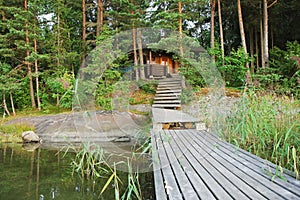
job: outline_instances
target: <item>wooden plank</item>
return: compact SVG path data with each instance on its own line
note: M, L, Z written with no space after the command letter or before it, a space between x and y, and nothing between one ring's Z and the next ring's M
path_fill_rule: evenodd
M197 193L195 191L192 184L186 176L186 175L182 168L183 166L180 165L178 158L174 153L174 149L173 151L174 145L174 140L169 140L169 137L162 137L162 135L160 134L166 154L170 163L173 173L176 179L181 192L184 198L185 199L199 199L199 197Z
M254 199L258 199L267 198L267 195L262 196L262 192L269 188L263 187L262 187L260 192L259 192L255 189L248 183L253 183L254 185L257 183L254 179L250 179L250 177L246 180L245 181L245 176L249 176L247 174L243 173L242 174L240 169L236 169L235 166L231 165L224 165L227 164L227 160L222 159L215 151L219 149L213 146L213 144L207 144L206 142L207 141L202 138L202 140L197 140L193 134L187 134L185 131L184 134L180 133L177 133L184 135L181 137L186 137L187 141L191 138L189 137L194 138L197 144L198 148L203 150L206 154L205 159L209 161L214 168L215 168L225 177L231 182L233 188L234 187L238 188L248 197ZM274 198L278 196L277 194L270 192L269 191L268 196ZM193 132L195 133L197 131L191 131L189 130L190 133ZM227 185L226 182L221 184L226 185ZM221 181L223 180L218 179Z
M299 190L297 191L298 195L296 195L292 192L281 186L280 186L274 182L267 176L260 171L261 169L256 167L252 164L246 161L247 160L242 160L240 156L234 152L229 153L219 146L213 149L222 159L222 163L228 165L228 168L236 173L237 176L242 177L250 185L262 194L268 197L275 198L279 196L284 199L288 197L292 199L299 198ZM195 136L199 141L203 141L204 137L200 134L196 134ZM209 143L210 136L205 138L206 143L201 144L207 147ZM286 181L285 184L289 184ZM214 143L217 145L219 143Z
M155 97L178 97L182 94L180 93L165 93L167 94L161 93L163 94L156 94Z
M277 166L269 161L256 156L242 149L218 139L217 137L213 137L211 138L215 141L218 140L220 144L226 144L223 146L231 151L235 151L233 152L240 154L238 155L244 158L244 159L257 166L264 170L268 171L274 174L275 174L278 166ZM299 187L300 189L300 181L298 181L291 175L289 174L293 174L289 171L284 169L283 171L286 172L282 175L284 175L284 179L287 179L287 181L292 183L293 185Z
M154 100L154 104L179 104L182 102L179 100Z
M163 146L163 142L161 138L157 137L158 138L160 138L156 141L157 143L158 149L160 162L161 162L162 173L163 175L166 192L170 199L183 199L182 196L182 194L174 176L172 170L170 163L166 154L165 150Z
M153 134L151 135L152 151L153 169L154 174L155 190L155 194L157 199L167 199L167 196L164 183L163 176L161 170L161 166L160 161L158 155L158 149L156 141L157 139L155 135Z
M199 119L192 116L181 111L176 110L164 109L156 108L152 108L153 121L156 123L160 123L179 122L197 122L201 121Z
M230 146L230 144L219 141L218 144L219 149L223 151L221 155L227 160L232 154L236 155L235 157L238 161L240 163L247 163L246 166L260 176L265 178L265 181L270 182L271 182L271 185L276 184L288 191L299 196L300 199L300 194L296 191L300 191L299 188L300 181L295 180L297 179L291 179L293 180L287 182L278 178L276 178L272 180L272 176L270 176L263 172L263 168L267 166L263 164L259 166L255 164L255 160L251 160L251 162L244 158L248 156L245 154L239 154L237 149L233 149L229 150L224 146ZM258 159L256 163L259 163L259 157L255 157ZM245 153L250 154L251 158L253 155L247 152ZM212 140L213 143L216 140ZM287 178L287 175L283 176ZM291 195L289 194L287 193L287 195Z
M195 176L199 176L204 181L206 186L211 190L214 196L219 199L232 199L232 196L226 192L222 186L216 181L216 177L208 171L207 170L203 165L203 164L196 159L193 155L190 148L190 144L188 144L188 146L182 141L178 139L176 141L184 153L184 154L187 158L188 162L191 164L197 173L193 175Z
M180 93L183 91L181 90L175 90L169 89L171 90L157 90L156 92L157 94L164 93Z
M154 100L175 100L180 98L177 96L166 96L164 97L154 97Z
M191 164L190 164L185 155L185 150L187 149L183 149L178 145L176 136L173 134L168 133L172 131L169 130L165 130L164 133L172 136L172 140L177 144L175 145L173 145L173 150L182 167L182 169L186 175L189 179L191 183L194 187L194 189L200 197L202 199L215 199L214 195L213 194L202 179L201 178L201 177L197 175L197 173Z
M198 146L196 142L190 143L191 139L193 139L193 135L189 134L186 134L189 132L185 131L184 130L184 135L180 133L176 135L180 137L179 138L188 148L189 146L189 151L191 152L193 157L195 157L210 174L214 176L216 182L223 187L223 189L235 199L249 199L242 191L234 181L237 181L238 179L233 176L229 177L231 178L236 178L233 180L228 178L227 176L230 176L230 172L220 165L214 166L216 165L213 165L218 163L207 151L199 146ZM178 133L176 130L175 133ZM257 196L260 197L261 199L261 196Z
M157 194L162 193L156 199L214 199L215 197L219 199L229 199L233 198L240 199L244 199L248 198L255 199L300 199L300 191L297 186L290 183L279 180L272 182L268 176L260 171L261 167L254 164L256 158L251 155L251 162L245 159L251 153L243 152L239 152L232 146L220 140L204 131L201 132L192 130L166 130L160 132L157 148L158 157L161 163L162 170L155 170L154 175L160 178L155 178L155 184L161 185L155 188ZM160 165L154 164L155 169ZM265 162L257 161L262 164ZM163 184L165 180L167 185Z
M153 104L152 107L155 108L179 108L182 106L179 104Z

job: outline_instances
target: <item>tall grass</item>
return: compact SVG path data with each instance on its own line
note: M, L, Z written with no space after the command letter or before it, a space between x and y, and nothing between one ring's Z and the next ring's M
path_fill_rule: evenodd
M112 164L108 162L109 156L105 155L103 150L100 146L95 144L85 143L81 149L77 149L73 147L69 146L66 152L73 150L76 154L71 164L72 168L72 172L73 176L76 173L80 175L82 179L95 180L92 182L97 182L97 178L105 179L105 183L97 187L101 188L98 198L102 200L102 195L113 186L114 188L114 197L116 200L123 199L121 200L138 199L138 200L142 199L142 194L139 181L139 177L138 173L133 172L131 164L128 158L127 166L128 168L127 178L127 182L123 183L119 175L120 172L117 170L117 166L127 164L122 161ZM126 186L124 189L124 185Z
M298 179L300 166L299 162L300 152L300 102L298 101L292 102L288 97L278 97L274 95L258 95L253 92L250 92L242 97L241 102L234 107L230 116L225 119L225 123L220 130L224 139L262 158L269 160L279 166L293 171Z

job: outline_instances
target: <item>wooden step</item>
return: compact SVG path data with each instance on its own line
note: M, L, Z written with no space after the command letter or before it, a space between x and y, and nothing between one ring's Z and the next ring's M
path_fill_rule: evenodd
M154 104L169 104L170 103L179 104L182 102L179 100L156 100L155 99Z
M152 107L155 108L179 108L182 106L178 104L153 104Z
M156 94L155 97L177 97L181 96L181 93L159 93L161 94Z
M183 91L181 90L157 90L156 92L157 94L164 93L180 93Z
M177 96L166 96L164 97L154 97L154 100L175 100L180 98Z
M183 89L181 87L177 86L158 86L157 89Z

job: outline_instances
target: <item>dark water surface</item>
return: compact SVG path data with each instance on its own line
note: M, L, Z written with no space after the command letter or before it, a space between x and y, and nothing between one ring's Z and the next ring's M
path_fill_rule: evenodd
M41 148L30 151L24 149L21 144L0 144L0 200L28 200L37 199L35 200L60 199L64 200L73 199L103 199L108 200L115 199L114 192L114 188L112 184L110 184L109 189L100 197L99 195L104 185L109 177L109 175L103 178L98 178L96 181L92 180L82 180L79 175L75 174L73 177L71 174L71 168L70 164L75 155L74 153L67 153L63 158L63 153L58 153L60 150L52 150ZM153 178L152 172L142 173L139 176L143 198L144 199L154 199ZM121 171L117 173L124 184L118 186L123 190L126 188L127 178L127 173Z

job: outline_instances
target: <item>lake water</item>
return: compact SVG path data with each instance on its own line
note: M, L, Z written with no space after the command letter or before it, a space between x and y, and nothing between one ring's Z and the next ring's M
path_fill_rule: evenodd
M80 176L76 174L72 175L72 170L70 164L75 155L74 153L67 153L63 158L63 153L57 153L60 151L42 148L38 148L32 151L29 151L23 148L21 144L0 144L0 200L28 200L37 199L35 200L60 199L64 200L73 199L81 199L85 200L92 199L103 199L108 200L115 199L114 194L114 187L111 183L102 196L99 196L101 190L109 177L99 178L95 180L82 180ZM151 171L146 173L141 173L139 177L143 199L154 199L153 174ZM122 188L126 188L127 177L127 173L121 171L117 173L124 184L119 186L123 190Z

